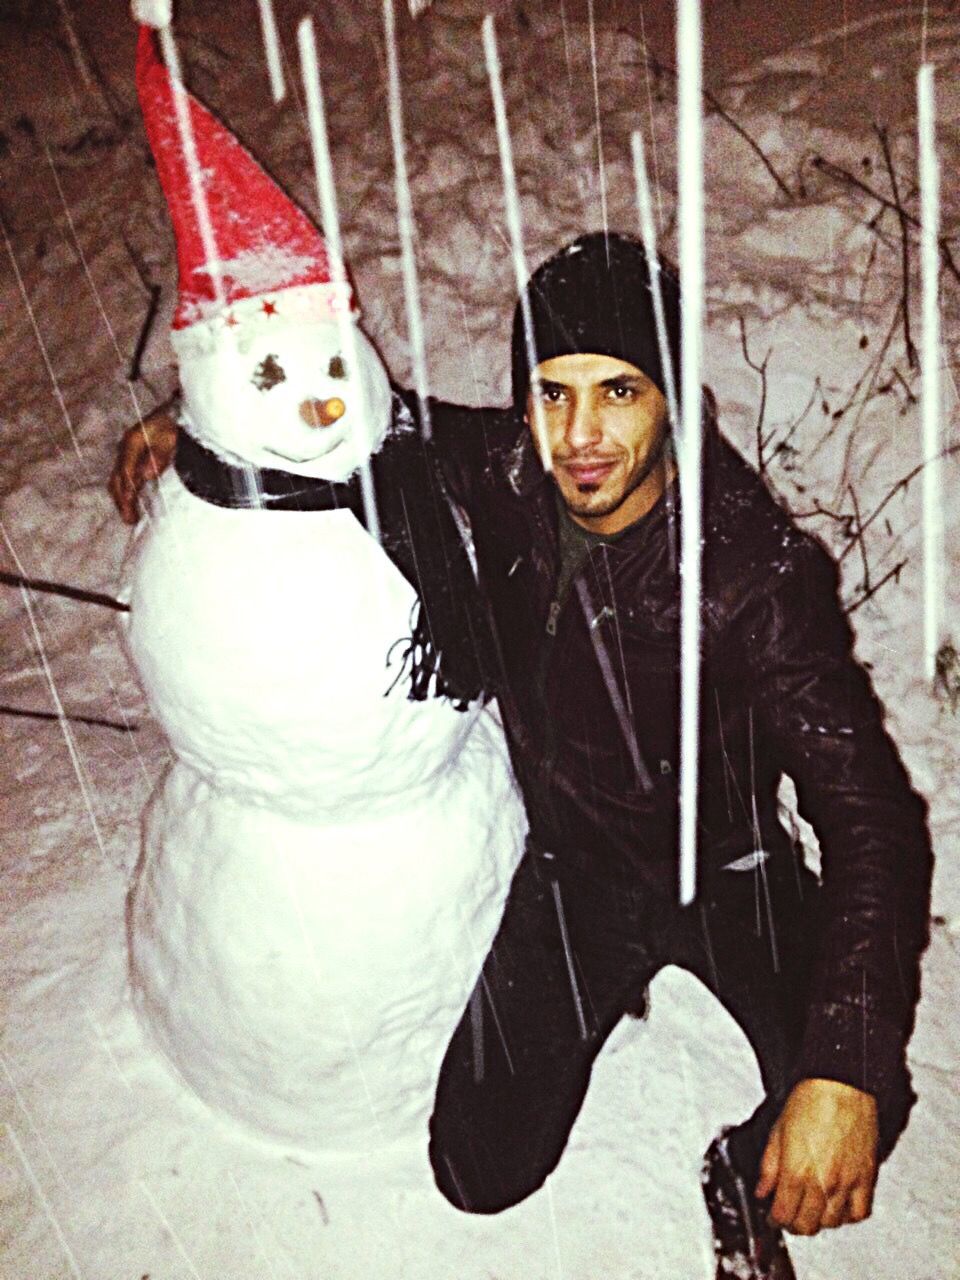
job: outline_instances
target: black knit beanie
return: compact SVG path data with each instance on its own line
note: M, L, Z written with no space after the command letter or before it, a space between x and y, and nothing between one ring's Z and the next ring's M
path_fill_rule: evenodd
M661 364L647 256L640 240L617 232L595 232L580 237L540 265L525 287L530 305L537 362L572 353L602 354L621 359L641 369L665 395L665 380ZM680 318L680 291L676 270L661 258L660 279L668 344L679 400ZM520 414L525 411L530 376L521 306L518 301L514 316L512 339L512 385L514 406Z

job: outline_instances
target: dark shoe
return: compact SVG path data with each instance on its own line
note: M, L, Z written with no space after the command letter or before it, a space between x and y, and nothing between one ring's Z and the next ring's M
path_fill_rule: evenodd
M701 1173L703 1193L711 1220L717 1267L715 1280L797 1280L781 1231L767 1223L766 1206L757 1201L733 1163L728 1150L727 1136L725 1131L707 1148Z

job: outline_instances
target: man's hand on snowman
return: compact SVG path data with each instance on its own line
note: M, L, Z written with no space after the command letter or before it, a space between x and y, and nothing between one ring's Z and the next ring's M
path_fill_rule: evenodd
M139 495L146 482L159 477L173 459L176 448L178 428L167 406L163 406L147 417L143 422L127 430L121 438L114 467L108 483L109 492L124 523L135 525L139 517Z

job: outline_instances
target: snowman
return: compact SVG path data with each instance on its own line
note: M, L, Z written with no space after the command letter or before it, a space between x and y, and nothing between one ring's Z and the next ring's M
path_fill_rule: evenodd
M492 939L526 826L495 712L480 698L481 664L464 641L476 629L470 563L412 417L392 390L377 352L358 326L351 284L333 280L324 238L221 124L195 98L186 98L205 200L192 190L167 73L148 27L140 29L137 84L149 138L176 231L180 293L172 334L183 390L181 443L131 555L129 646L152 710L168 734L174 758L145 809L142 852L127 902L130 969L136 1008L161 1050L196 1094L249 1131L303 1150L370 1148L424 1135L439 1063ZM369 463L369 489L357 478Z

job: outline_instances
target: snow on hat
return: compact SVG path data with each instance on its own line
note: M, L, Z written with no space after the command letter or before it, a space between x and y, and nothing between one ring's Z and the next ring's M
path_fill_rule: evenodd
M654 314L649 265L642 242L618 232L599 232L583 235L540 265L531 277L525 289L530 303L535 351L539 362L571 353L603 354L623 360L642 370L662 392L666 392ZM660 278L669 352L675 374L680 372L680 294L678 277L672 267L661 258ZM521 307L515 309L512 342L512 386L515 406L521 411L526 403L530 378Z
M188 92L183 92L198 163L191 169L177 117L177 104L171 75L159 58L154 32L144 24L139 35L136 78L145 127L174 226L179 271L179 299L173 322L173 343L179 354L212 349L223 332L267 324L281 317L299 322L335 319L342 310L358 311L350 281L334 282L325 237L256 162L234 135ZM205 203L209 225L203 225Z

